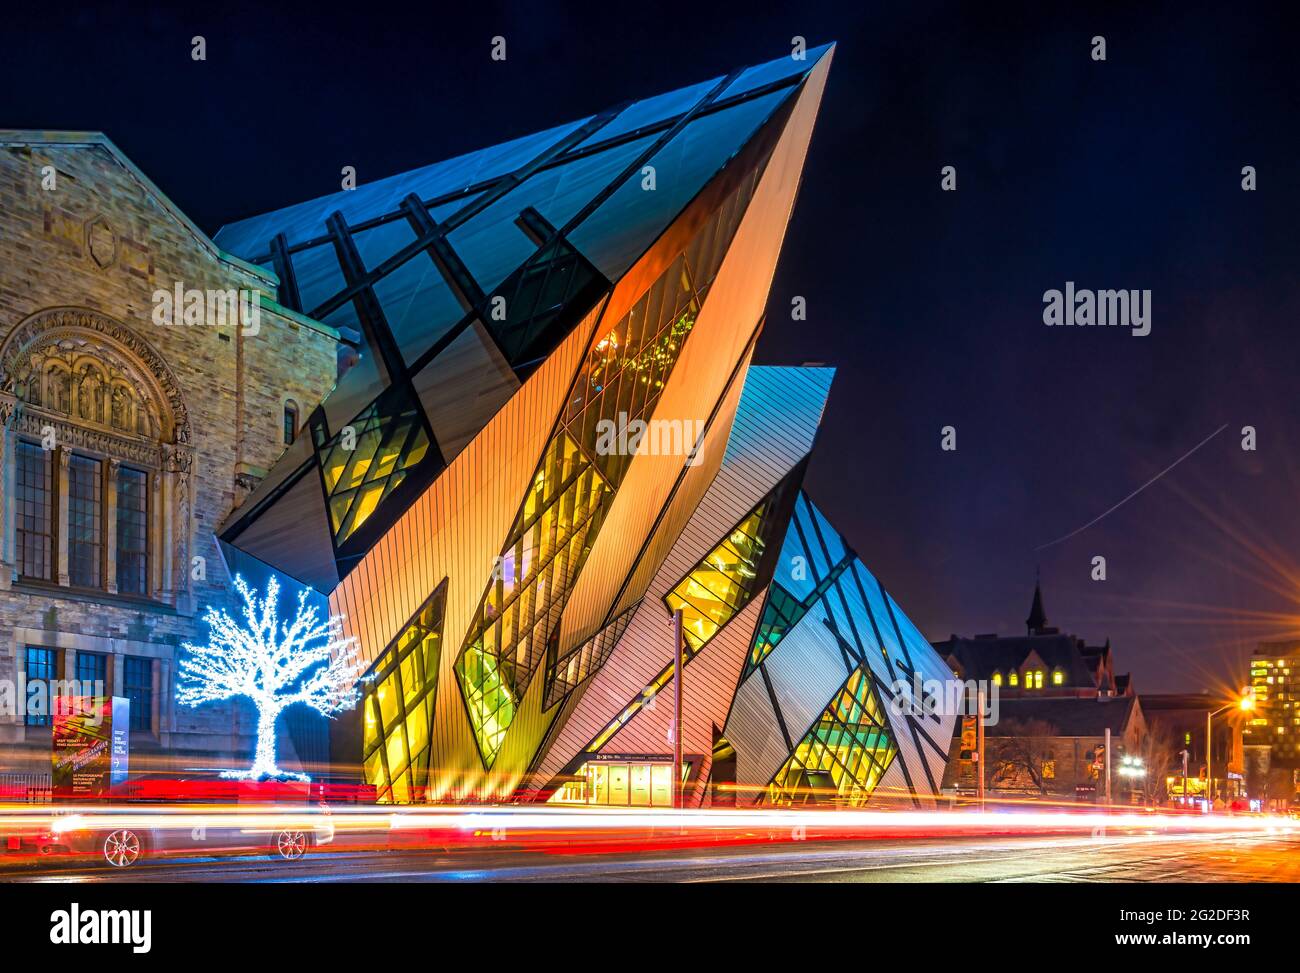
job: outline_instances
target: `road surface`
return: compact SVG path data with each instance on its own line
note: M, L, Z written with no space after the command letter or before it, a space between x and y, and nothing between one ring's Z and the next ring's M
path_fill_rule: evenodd
M1300 882L1300 834L1256 834L973 837L802 842L649 850L628 849L579 854L505 847L461 850L450 854L434 850L320 851L287 863L264 856L145 861L125 870L40 860L24 866L0 868L0 881L175 882L665 882Z

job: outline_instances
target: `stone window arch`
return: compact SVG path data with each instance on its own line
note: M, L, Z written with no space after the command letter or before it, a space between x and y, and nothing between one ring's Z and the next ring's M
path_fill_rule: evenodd
M166 362L144 338L122 323L87 308L50 308L22 320L0 343L0 471L0 511L10 511L0 526L0 588L16 581L61 586L89 578L99 590L174 603L189 590L193 454L188 416L180 389ZM57 542L47 558L23 558L25 538L34 535L50 546L44 527ZM102 557L94 571L70 562L70 557ZM16 493L16 503L4 503L6 483ZM49 525L31 523L34 509ZM42 462L39 476L26 468Z

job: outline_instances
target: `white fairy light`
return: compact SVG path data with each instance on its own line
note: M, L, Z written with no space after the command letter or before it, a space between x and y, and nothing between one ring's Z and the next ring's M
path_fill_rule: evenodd
M211 630L208 646L182 645L187 653L178 663L176 701L191 707L241 697L252 700L258 711L257 739L254 763L248 771L227 771L222 777L253 780L281 777L310 781L308 776L279 770L276 760L276 725L281 711L300 702L328 717L353 708L359 698L355 686L363 670L357 656L355 637L342 638L342 616L332 616L321 622L315 606L308 606L306 588L299 595L296 615L292 623L278 622L279 581L272 577L263 600L237 575L234 585L245 601L242 624L223 610L209 609L204 617Z

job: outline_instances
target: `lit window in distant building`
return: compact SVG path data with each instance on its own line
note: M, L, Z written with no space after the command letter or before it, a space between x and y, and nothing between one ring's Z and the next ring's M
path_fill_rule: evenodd
M1032 672L1033 682L1033 688L1040 689L1043 687L1043 681L1044 675L1042 670L1036 670Z
M1001 686L1003 682L1003 678L1001 673L995 671L992 676L992 684L997 686Z
M1054 685L1062 685L1064 681L1064 674L1059 669L1053 672L1052 681Z
M1019 678L1018 673L1012 671L1009 675L1009 685L1012 687L1018 687L1019 683Z

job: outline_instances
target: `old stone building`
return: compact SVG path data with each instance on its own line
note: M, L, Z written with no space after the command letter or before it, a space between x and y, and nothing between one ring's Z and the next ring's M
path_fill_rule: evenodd
M265 473L336 380L337 332L275 303L275 274L222 252L101 134L0 131L0 683L17 704L0 714L0 754L5 772L49 772L51 739L49 714L27 712L30 683L55 679L102 680L107 692L131 699L132 771L170 760L169 770L243 762L251 747L252 716L235 705L182 709L172 699L179 644L207 637L199 616L210 605L230 605L230 575L213 531Z
M985 784L988 797L1061 801L1099 801L1105 796L1102 755L1108 729L1112 747L1112 802L1132 803L1151 795L1157 804L1164 801L1163 789L1146 788L1146 782L1121 776L1118 765L1122 755L1149 756L1146 748L1149 732L1138 696L1016 698L999 700L998 720L985 728ZM951 742L943 787L951 793L972 793L976 786L976 767L957 733ZM1163 784L1162 772L1151 776L1151 784Z
M1090 645L1084 639L1049 625L1044 608L1041 587L1036 583L1024 636L976 635L972 639L953 635L932 645L959 679L979 681L997 688L1003 699L1090 698L1133 695L1131 674L1115 672L1113 654L1109 639L1102 645Z

